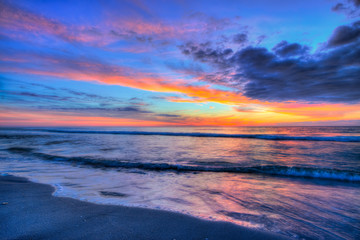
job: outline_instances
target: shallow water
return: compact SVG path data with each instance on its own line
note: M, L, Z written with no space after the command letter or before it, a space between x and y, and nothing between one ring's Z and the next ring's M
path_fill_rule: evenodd
M0 172L27 177L35 181L52 184L57 188L56 195L73 197L79 199L105 204L118 204L176 211L208 219L230 221L240 225L268 230L299 239L355 239L360 236L360 127L296 127L190 128L80 128L0 129Z

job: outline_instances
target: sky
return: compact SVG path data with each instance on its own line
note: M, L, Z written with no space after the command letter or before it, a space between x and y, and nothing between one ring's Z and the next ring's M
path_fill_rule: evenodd
M360 0L271 0L232 1L219 0L158 0L90 0L86 1L66 0L0 0L0 126L319 126L360 126Z

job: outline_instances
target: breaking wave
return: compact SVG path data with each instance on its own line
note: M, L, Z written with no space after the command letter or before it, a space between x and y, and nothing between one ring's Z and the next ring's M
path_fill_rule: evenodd
M31 148L15 147L4 149L13 153L25 155L31 155L38 158L46 160L67 162L103 168L114 168L139 169L151 171L166 171L189 172L217 172L240 173L256 174L273 175L291 177L311 178L344 181L360 182L360 172L323 168L292 167L276 165L254 166L249 167L219 166L197 166L176 164L160 163L138 162L133 162L114 160L89 158L83 157L70 157L53 155L35 152Z

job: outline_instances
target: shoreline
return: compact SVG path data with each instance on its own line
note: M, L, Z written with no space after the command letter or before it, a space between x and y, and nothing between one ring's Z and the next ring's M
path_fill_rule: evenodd
M0 230L0 239L108 239L184 239L206 239L210 240L223 239L289 239L284 236L269 232L246 228L232 223L204 220L183 214L161 210L155 210L142 208L110 205L103 205L86 202L70 198L53 196L54 188L50 185L34 183L24 178L9 175L0 177Z

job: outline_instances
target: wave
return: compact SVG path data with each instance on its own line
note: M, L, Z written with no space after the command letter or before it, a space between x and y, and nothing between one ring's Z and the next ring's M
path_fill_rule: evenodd
M305 141L324 141L347 142L360 142L360 136L299 136L283 135L261 134L230 134L214 133L184 132L160 132L138 131L90 131L68 130L40 130L55 133L60 133L83 134L103 134L126 135L147 135L170 136L201 137L224 138L247 138L269 140L282 140Z
M294 177L311 178L332 180L345 181L360 182L360 172L333 169L321 168L298 167L294 167L275 165L256 166L246 167L238 167L230 166L232 167L197 166L176 164L160 163L136 162L121 161L104 159L97 159L82 157L72 157L60 156L34 152L32 148L13 147L5 149L11 153L23 154L28 154L44 160L61 161L86 165L102 168L116 168L139 169L151 171L165 171L188 172L216 172L239 173L257 174L272 175L290 177Z

